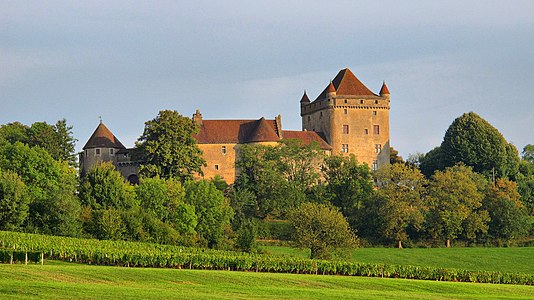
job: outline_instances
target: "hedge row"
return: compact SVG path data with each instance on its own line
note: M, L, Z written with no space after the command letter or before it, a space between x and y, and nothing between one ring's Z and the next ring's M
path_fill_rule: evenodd
M154 267L223 270L290 273L358 276L448 281L534 285L534 274L508 273L485 271L473 271L404 265L392 265L306 259L241 253L237 252L210 250L151 244L123 242L87 240L0 231L0 246L14 248L10 251L40 251L44 253L44 258L98 265L137 267Z

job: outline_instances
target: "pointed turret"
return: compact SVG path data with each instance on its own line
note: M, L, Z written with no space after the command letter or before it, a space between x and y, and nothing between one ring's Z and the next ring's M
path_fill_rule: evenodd
M326 98L330 98L336 96L336 90L332 82L333 81L331 81L326 90Z
M308 96L307 95L306 91L304 91L304 93L300 101L301 104L305 104L310 103L310 100Z
M385 95L390 95L390 93L385 83L385 80L383 83L379 94L382 96Z

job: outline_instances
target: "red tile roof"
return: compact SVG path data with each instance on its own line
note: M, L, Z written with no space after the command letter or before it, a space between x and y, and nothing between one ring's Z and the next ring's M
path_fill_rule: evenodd
M324 150L332 150L332 148L317 132L311 131L293 131L283 130L283 135L284 139L296 139L302 141L303 145L308 145L312 143L312 142L316 142L318 143L320 148Z
M379 94L382 95L390 94L390 93L385 83L384 81Z
M347 68L340 71L328 86L323 91L316 99L322 99L326 98L326 93L332 88L329 86L333 84L337 95L358 96L377 96L364 85L348 68Z
M280 139L275 120L266 120L263 118L259 120L203 120L199 132L195 137L199 144L243 143L246 143L262 141L277 141Z
M122 143L117 139L105 125L101 122L95 130L83 148L83 149L96 148L107 148L126 149Z

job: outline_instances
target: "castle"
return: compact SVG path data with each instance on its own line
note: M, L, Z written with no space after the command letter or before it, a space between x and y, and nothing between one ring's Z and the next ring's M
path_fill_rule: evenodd
M347 68L340 71L315 100L311 102L305 91L300 101L300 108L302 120L302 131L283 130L281 116L271 119L262 118L255 120L205 120L198 109L191 119L199 125L200 131L195 137L206 162L203 171L205 178L214 178L217 174L229 183L233 183L239 171L235 166L239 156L239 147L244 144L276 145L281 139L298 139L305 145L316 142L322 150L328 154L355 155L358 161L366 163L374 170L389 163L390 150L389 125L390 93L384 82L378 94L374 94ZM138 163L131 160L131 149L127 149L101 121L79 155L80 169L82 176L95 165L107 161L112 162L125 178L132 183L138 183L137 169Z

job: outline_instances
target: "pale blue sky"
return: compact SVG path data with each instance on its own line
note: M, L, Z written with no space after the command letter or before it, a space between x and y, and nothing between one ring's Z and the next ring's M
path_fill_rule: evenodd
M63 117L73 126L79 151L97 125L99 115L126 147L131 147L142 132L145 121L154 118L161 109L174 109L189 117L198 107L206 119L272 118L281 113L284 129L300 129L299 100L305 88L313 100L341 68L348 67L375 93L385 79L391 92L391 144L405 156L417 152L426 152L440 143L446 129L454 119L465 112L474 111L490 122L521 150L524 145L534 142L534 1L287 1L85 1L0 1L0 124L16 121L28 124L38 121L54 122Z

